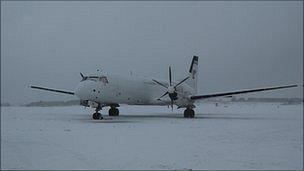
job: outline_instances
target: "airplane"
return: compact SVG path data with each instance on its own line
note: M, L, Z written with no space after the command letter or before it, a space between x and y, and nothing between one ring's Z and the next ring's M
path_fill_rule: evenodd
M185 118L194 118L195 114L194 108L195 108L194 103L198 100L219 97L230 97L233 95L272 90L296 87L298 85L290 85L251 89L212 94L198 95L197 91L198 69L198 56L193 56L187 77L177 81L172 80L172 73L170 65L169 68L169 77L168 81L158 79L134 76L107 75L98 70L94 74L86 76L80 73L82 79L81 80L73 91L68 91L49 88L38 86L29 86L33 89L36 89L60 93L76 96L80 99L80 105L95 108L95 112L91 115L94 120L103 119L102 115L98 112L103 108L109 106L110 108L108 112L109 116L119 116L119 109L118 111L119 104L136 105L150 105L171 106L173 111L173 105L175 105L179 108L185 108L184 113L183 112Z

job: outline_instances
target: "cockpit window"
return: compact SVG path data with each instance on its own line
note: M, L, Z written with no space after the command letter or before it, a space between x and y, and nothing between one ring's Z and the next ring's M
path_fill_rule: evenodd
M85 76L87 77L83 77L83 79L81 81L89 80L94 81L100 81L105 84L109 83L108 82L108 80L106 76Z
M89 78L93 79L98 78L100 77L96 76L89 76Z

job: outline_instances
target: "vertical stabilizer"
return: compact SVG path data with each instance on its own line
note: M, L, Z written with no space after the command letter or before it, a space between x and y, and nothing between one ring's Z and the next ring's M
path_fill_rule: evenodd
M196 95L197 92L197 81L198 71L197 73L198 69L198 56L193 56L189 71L189 77L191 77L187 80L187 84L193 88Z

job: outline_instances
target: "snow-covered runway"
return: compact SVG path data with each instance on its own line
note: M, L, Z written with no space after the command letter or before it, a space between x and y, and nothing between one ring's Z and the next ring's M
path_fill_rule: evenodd
M120 117L105 116L105 120L91 120L92 109L85 109L79 106L69 107L1 107L1 169L118 169L258 169L303 169L303 105L253 104L245 104L222 104L218 106L211 104L202 104L195 109L197 114L195 119L182 118L183 109L172 111L165 107L135 106L120 106ZM106 115L107 108L101 112Z

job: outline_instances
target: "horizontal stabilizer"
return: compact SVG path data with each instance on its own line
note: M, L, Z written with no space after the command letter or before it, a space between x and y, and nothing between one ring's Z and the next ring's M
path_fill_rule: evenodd
M264 88L254 89L238 91L222 93L211 94L203 95L191 96L190 98L193 100L203 99L216 97L227 96L241 94L256 92L265 91L280 89L288 88L297 87L297 85L290 85L286 86L282 86L272 87Z
M30 86L30 88L34 89L38 89L42 90L55 92L67 94L74 95L74 92L65 91L61 90L54 89L41 87L37 86Z

